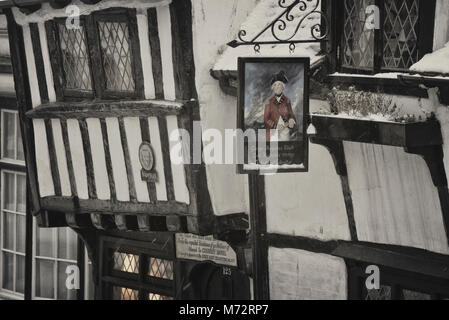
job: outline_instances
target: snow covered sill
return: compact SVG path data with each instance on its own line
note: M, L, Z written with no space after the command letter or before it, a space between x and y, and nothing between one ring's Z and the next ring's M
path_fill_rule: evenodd
M418 83L407 83L401 80L400 76L410 76L409 74L403 73L381 73L373 75L369 75L344 73L335 73L328 75L327 80L331 87L340 87L341 89L345 89L351 86L355 86L358 90L380 92L390 94L428 98L428 94L426 89L421 87Z
M269 175L278 173L279 170L283 173L288 172L299 172L303 170L305 171L305 167L304 164L297 164L286 165L288 164L280 165L276 165L272 164L268 165L250 164L244 164L243 166L243 170L246 171L258 171L260 174L265 175Z
M312 113L310 120L315 127L317 133L314 137L330 140L347 141L403 147L418 147L436 145L443 145L440 123L435 120L429 120L424 122L402 123L387 121L377 121L332 115L313 115Z

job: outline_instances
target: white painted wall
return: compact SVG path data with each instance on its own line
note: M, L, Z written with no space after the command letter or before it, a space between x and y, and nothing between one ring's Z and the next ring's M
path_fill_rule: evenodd
M236 128L236 113L237 107L235 98L226 95L220 90L218 82L210 76L209 72L219 55L226 47L226 43L232 40L242 23L257 1L253 0L240 1L236 0L197 0L192 1L194 48L196 75L196 82L201 110L202 128L204 130L209 128L218 129L223 133L225 129ZM235 165L207 165L207 172L209 191L212 199L212 203L215 214L220 215L239 212L248 212L247 176L236 175Z
M436 13L435 27L434 38L434 51L442 48L449 40L449 1L445 0L437 0Z
M301 250L287 249L269 248L269 268L270 290L270 299L275 300L343 300L347 299L347 273L345 263L343 259L338 258L323 254L317 254Z
M344 145L354 209L354 213L359 241L393 244L420 248L441 253L449 254L447 239L444 227L438 193L432 182L429 170L425 162L420 156L407 154L402 148L359 143L345 142Z
M340 178L336 173L333 161L329 152L323 146L310 144L310 167L308 173L286 174L279 174L272 176L266 176L266 192L267 226L268 232L275 233L309 237L324 240L339 239L350 240L350 235Z

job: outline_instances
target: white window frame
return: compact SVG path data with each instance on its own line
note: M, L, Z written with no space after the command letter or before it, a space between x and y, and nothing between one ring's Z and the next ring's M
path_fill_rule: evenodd
M19 118L18 111L5 109L1 109L0 128L0 146L1 144L0 153L0 163L6 163L20 165L25 166L25 161L23 160L17 160L18 156L18 151L17 144L19 143L18 138L18 130L20 130L20 123ZM15 118L15 130L14 134L15 148L14 147L15 152L14 157L15 155L15 159L8 158L4 157L4 149L3 138L5 134L4 130L3 121L5 112L6 113L14 114Z
M52 252L53 257L39 256L36 254L38 241L37 232L38 227L35 218L33 224L33 248L32 271L32 300L58 300L58 265L60 262L69 264L78 265L78 260L73 260L58 258L58 251L60 243L59 242L58 231L60 228L51 228L52 236L53 249ZM54 286L53 291L53 298L40 297L36 295L36 281L37 277L36 270L36 263L37 259L46 261L53 262L53 282ZM68 227L64 227L65 230L69 229Z
M13 299L24 299L24 294L16 293L18 292L8 290L3 288L3 251L14 255L13 285L14 290L16 287L16 256L19 255L25 257L26 253L22 253L15 251L17 248L17 239L16 235L17 229L17 215L26 217L26 213L22 213L14 211L3 209L4 197L3 189L4 183L4 175L5 173L14 175L14 205L17 206L17 176L21 175L26 177L26 174L17 171L2 169L0 169L0 176L1 182L0 195L1 199L0 206L0 250L0 295L6 298ZM14 244L14 250L6 249L3 248L4 228L4 212L6 212L14 215L14 232L13 230L14 238L13 242Z

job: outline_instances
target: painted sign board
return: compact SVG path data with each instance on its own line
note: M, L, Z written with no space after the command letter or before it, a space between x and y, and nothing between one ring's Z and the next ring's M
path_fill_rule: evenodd
M309 141L307 132L309 113L309 76L310 58L278 58L239 58L239 90L238 127L244 133L243 154L238 154L239 161L237 172L242 174L249 173L263 174L289 172L308 172L308 145Z
M209 236L203 237L191 234L178 233L176 236L176 255L178 259L182 259L200 261L211 261L221 265L232 266L237 267L237 257L235 251L225 242L213 239L213 236Z

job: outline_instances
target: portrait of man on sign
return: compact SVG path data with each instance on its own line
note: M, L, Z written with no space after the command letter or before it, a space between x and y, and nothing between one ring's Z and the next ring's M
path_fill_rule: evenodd
M244 150L244 158L246 162L237 169L239 173L276 169L276 172L303 172L308 170L308 140L307 131L309 112L309 99L308 92L310 59L306 58L287 57L283 58L239 58L239 107L237 123L248 138ZM249 137L253 137L252 141Z
M291 132L294 128L296 124L296 119L293 112L290 99L283 93L288 80L283 69L280 72L274 75L271 80L271 87L275 95L269 99L268 103L265 107L264 116L264 122L266 126L266 136L267 142L273 139L277 139L277 141L290 141L291 137ZM278 130L271 130L276 129Z

